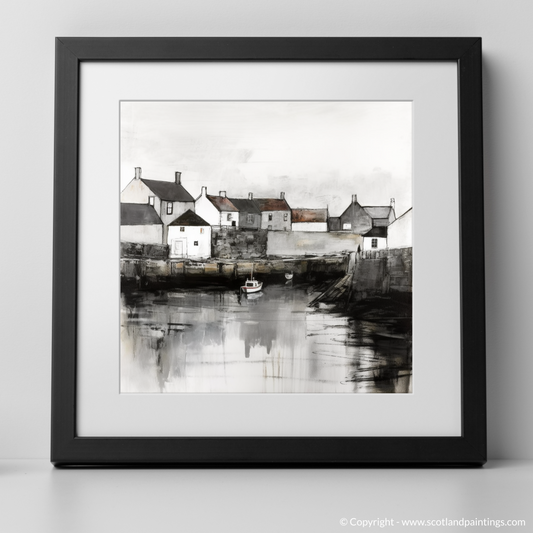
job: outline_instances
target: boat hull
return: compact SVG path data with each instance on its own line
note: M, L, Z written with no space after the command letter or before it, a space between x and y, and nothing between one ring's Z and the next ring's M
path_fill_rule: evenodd
M256 286L252 287L242 286L241 289L245 294L249 294L256 293L262 290L262 283L260 283Z

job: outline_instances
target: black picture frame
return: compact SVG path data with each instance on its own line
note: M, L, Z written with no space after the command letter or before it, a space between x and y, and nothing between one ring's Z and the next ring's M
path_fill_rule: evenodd
M55 152L52 381L52 422L51 461L56 466L93 465L141 465L310 466L405 465L480 466L486 462L486 419L483 191L481 38L455 38L56 38ZM194 61L454 61L458 68L460 241L462 435L458 437L99 437L78 437L76 407L78 267L78 188L80 63L94 61Z

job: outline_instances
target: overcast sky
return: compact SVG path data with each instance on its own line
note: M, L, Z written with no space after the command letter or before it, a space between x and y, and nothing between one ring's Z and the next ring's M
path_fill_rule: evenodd
M396 215L400 215L412 206L412 127L411 102L121 102L121 189L134 177L134 167L142 167L143 178L173 181L175 171L182 171L182 184L196 199L204 185L212 195L224 189L229 197L247 197L249 191L256 197L278 197L283 190L290 207L329 207L331 216L338 216L349 204L352 194L357 194L361 205L388 205L393 196L396 200Z

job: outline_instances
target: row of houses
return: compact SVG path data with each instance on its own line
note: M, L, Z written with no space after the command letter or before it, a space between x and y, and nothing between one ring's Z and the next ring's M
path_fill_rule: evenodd
M125 242L161 243L169 245L171 257L205 258L210 256L212 227L231 227L243 230L292 231L323 233L332 232L352 233L363 236L363 249L381 249L387 247L388 229L396 220L394 199L386 206L361 206L357 199L357 195L353 195L350 203L339 217L330 217L328 209L290 208L283 191L278 198L254 198L253 193L249 192L247 198L228 197L225 190L216 195L208 194L207 187L202 187L200 196L195 199L181 184L181 172L175 172L174 182L161 181L142 178L142 170L137 166L134 177L121 193L121 240Z

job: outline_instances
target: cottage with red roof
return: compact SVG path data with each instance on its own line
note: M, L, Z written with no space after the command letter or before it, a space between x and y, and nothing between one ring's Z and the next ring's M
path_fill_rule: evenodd
M201 195L195 200L195 212L212 226L222 226L239 227L239 209L226 197L226 191L220 191L218 196L210 195L207 194L207 187L203 185Z
M261 212L261 228L274 231L290 231L292 222L291 219L291 209L285 199L285 192L280 192L280 199L270 198L259 198L254 200L258 206Z
M157 180L145 179L140 176L142 171L140 167L135 167L135 176L121 193L121 203L129 203L144 204L153 207L155 211L163 223L163 230L162 243L167 243L168 225L185 212L190 209L194 211L194 199L184 187L181 183L181 172L175 172L175 178L174 182Z

